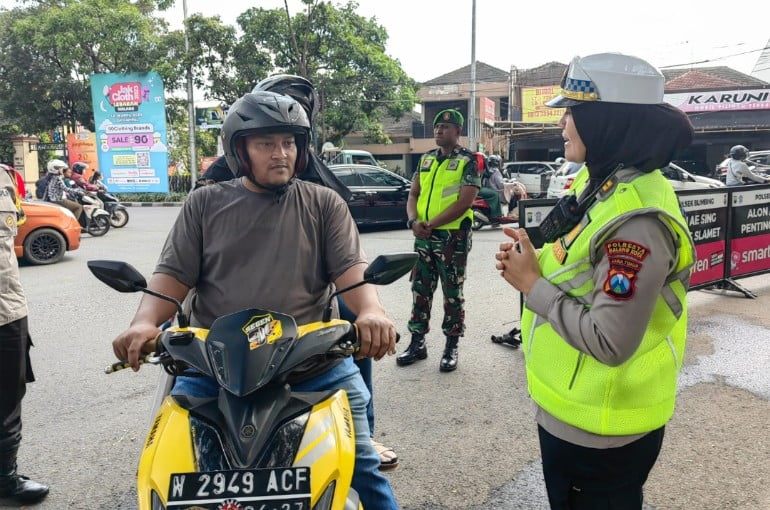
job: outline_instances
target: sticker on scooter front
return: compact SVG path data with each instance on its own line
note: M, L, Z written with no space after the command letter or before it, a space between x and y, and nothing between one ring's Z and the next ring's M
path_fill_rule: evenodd
M186 509L190 507L209 510L310 510L310 467L285 468L182 473L170 475L167 509Z
M276 320L271 313L265 315L253 316L242 328L243 333L247 335L250 351L266 344L271 344L280 339L283 333L280 320Z

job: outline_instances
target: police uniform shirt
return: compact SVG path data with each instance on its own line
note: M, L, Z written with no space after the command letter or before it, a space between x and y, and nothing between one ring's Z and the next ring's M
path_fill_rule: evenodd
M0 170L0 326L10 323L23 318L28 314L26 301L19 277L18 262L14 250L14 241L17 230L17 212L15 204L15 177L5 171Z
M677 261L677 252L671 232L654 214L634 216L620 226L600 247L601 255L593 270L594 289L586 296L590 309L566 294L542 277L538 279L526 298L527 307L541 317L546 317L556 333L571 346L607 365L614 366L621 364L632 356L640 344L652 315L655 303L667 278L674 269ZM601 436L567 425L537 406L536 420L549 433L571 443L591 448L611 448L625 445L645 435L621 436ZM635 274L617 286L612 283L612 257L607 255L606 245L615 241L630 242L646 249L647 253Z

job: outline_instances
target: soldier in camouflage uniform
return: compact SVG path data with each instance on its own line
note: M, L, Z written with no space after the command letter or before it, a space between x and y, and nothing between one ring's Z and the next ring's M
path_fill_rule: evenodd
M412 335L410 346L396 359L399 366L409 365L428 356L425 337L428 332L433 296L440 278L444 297L444 316L442 327L446 340L444 353L440 362L440 370L446 372L456 370L458 358L458 342L464 331L464 305L463 288L468 254L471 248L472 213L470 208L479 190L481 182L474 154L458 145L464 118L458 110L450 109L439 112L434 119L434 134L438 148L423 155L414 176L407 205L408 225L415 237L415 251L420 255L412 277L413 309L408 328Z

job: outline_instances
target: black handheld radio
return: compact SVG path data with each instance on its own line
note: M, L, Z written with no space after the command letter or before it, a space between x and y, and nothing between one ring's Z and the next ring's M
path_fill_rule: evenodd
M600 190L602 190L616 172L622 168L624 164L619 164L602 182L585 197L579 202L574 194L569 194L562 197L540 224L538 228L545 243L552 243L572 230L579 222L588 209L596 200L596 196Z

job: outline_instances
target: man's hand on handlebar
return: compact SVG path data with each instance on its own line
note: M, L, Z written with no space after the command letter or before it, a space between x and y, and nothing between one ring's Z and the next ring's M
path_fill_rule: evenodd
M156 339L160 332L159 328L153 324L149 323L135 323L117 337L112 343L115 356L120 360L127 360L134 371L138 371L140 367L139 359L142 353L148 353L156 351Z
M395 354L396 330L392 322L383 313L367 312L360 313L355 323L358 330L358 339L361 346L356 358L360 358L371 357L378 361L387 354L391 355Z

